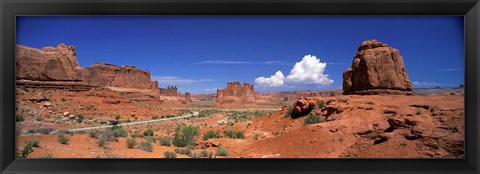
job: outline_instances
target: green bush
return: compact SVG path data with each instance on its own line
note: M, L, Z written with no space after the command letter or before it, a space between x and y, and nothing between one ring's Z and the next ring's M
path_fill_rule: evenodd
M214 138L219 138L221 137L219 132L215 132L210 130L211 131L206 132L204 135L203 140L206 140Z
M112 133L114 137L126 137L128 136L128 132L121 126L118 126L114 125L114 126L107 128L105 132L110 132Z
M132 138L128 139L127 138L126 145L127 143L127 148L131 148L130 149L134 148L134 147L136 144L136 140Z
M324 107L324 105L325 105L323 100L319 100L318 102L317 100L317 106L319 109Z
M151 136L146 136L145 138L147 141L155 143L157 139L155 137Z
M203 144L199 147L202 149L206 149L208 147L204 144Z
M255 134L253 138L254 140L258 140L259 136L259 134Z
M49 158L54 158L53 154L48 154L39 158L46 158L51 159Z
M150 118L153 119L158 119L158 116L156 115L154 115Z
M21 122L25 120L23 116L24 115L16 115L16 122Z
M142 141L139 146L139 149L149 152L152 152L153 148L151 142L147 141Z
M84 116L80 114L81 115L77 115L75 119L75 120L77 123L81 123L84 119Z
M348 102L348 98L343 98L338 101L342 103L347 103Z
M172 140L172 144L173 144L177 147L183 147L194 144L194 138L198 135L199 129L199 127L193 126L185 126L183 127L178 127L176 128L174 136Z
M292 116L293 110L296 106L296 103L294 103L288 107L286 112L285 115L287 117Z
M228 156L229 153L227 149L220 146L217 148L216 155L219 156Z
M36 139L35 140L31 140L27 143L32 144L33 147L39 147L39 144L40 140Z
M57 140L59 143L63 144L67 144L69 140L69 139L64 136L64 134L59 134Z
M21 152L21 154L17 157L22 158L26 158L32 151L33 153L33 147L38 147L39 143L39 140L32 140L27 142L24 148Z
M100 133L97 129L93 129L89 131L89 137L94 138L98 138L98 134Z
M376 131L375 131L371 133L370 136L371 139L375 139L379 136L380 132Z
M115 118L116 121L119 121L121 117L119 116L121 115L116 115Z
M164 153L164 158L173 159L171 158L176 158L177 156L175 152L171 152L167 151L165 152Z
M310 124L314 124L322 122L321 121L321 120L320 116L307 115L309 116L305 117L304 121L304 125Z
M175 153L191 156L190 155L192 154L190 149L186 148L176 148L174 149Z
M146 129L143 133L144 136L153 136L154 132L153 130L149 129L147 131Z
M158 139L161 146L171 146L171 139L168 137L159 137Z
M244 139L245 137L243 132L241 131L234 131L230 130L228 131L224 131L224 136L229 138L236 139Z
M416 111L416 115L420 115L421 113L421 111Z
M200 156L203 157L207 157L208 156L208 152L205 150L204 150L200 152Z

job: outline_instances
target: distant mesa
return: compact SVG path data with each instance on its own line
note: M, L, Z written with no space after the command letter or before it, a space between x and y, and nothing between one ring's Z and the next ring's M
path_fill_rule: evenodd
M227 104L255 104L255 97L254 92L255 94L254 86L253 84L245 83L244 82L243 86L238 82L228 82L226 88L217 90L217 95L216 104L222 105Z
M169 86L171 85L167 86L167 88L159 88L160 92L160 95L165 96L176 96L178 95L178 91L177 86Z
M385 94L412 95L415 94L413 90L411 81L410 81L404 65L403 59L398 50L376 40L374 39L362 42L352 62L352 67L344 71L343 76L343 94L353 94L366 95Z

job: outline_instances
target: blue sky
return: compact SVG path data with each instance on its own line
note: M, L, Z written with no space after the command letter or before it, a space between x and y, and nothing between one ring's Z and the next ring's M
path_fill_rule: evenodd
M328 89L336 89L342 87L342 72L349 67L360 43L365 40L376 39L398 49L403 57L408 74L415 88L440 86L445 87L454 87L464 83L464 27L463 16L135 16L59 16L55 17L43 16L17 17L17 44L38 48L57 45L63 43L77 47L77 59L82 67L87 67L96 62L104 62L119 65L132 65L150 71L153 79L159 80L160 87L171 85L177 85L180 91L196 93L215 93L217 88L224 88L229 80L256 84L256 91L282 91ZM279 71L283 73L282 84L270 78Z

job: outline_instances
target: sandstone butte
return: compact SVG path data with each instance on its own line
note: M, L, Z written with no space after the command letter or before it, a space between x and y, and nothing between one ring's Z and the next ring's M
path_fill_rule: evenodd
M217 90L217 96L216 103L221 105L224 104L254 104L255 102L254 89L254 85L248 83L244 83L243 86L238 82L228 82L226 88Z
M103 86L129 88L141 89L158 90L158 82L151 80L149 71L142 70L133 66L119 66L103 63L96 63L89 67L85 68L81 68L76 57L76 50L74 46L68 46L62 43L55 48L53 47L45 47L41 49L31 48L25 46L19 45L16 46L16 70L17 80L43 81L54 82L79 82L94 86Z
M387 94L410 95L415 95L405 67L404 65L403 58L398 50L376 40L373 39L362 42L358 49L358 50L354 57L351 68L344 71L343 76L343 94L357 94L364 95Z

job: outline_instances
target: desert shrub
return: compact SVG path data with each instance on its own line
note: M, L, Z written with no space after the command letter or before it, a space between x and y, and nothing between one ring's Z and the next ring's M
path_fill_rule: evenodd
M67 144L69 140L69 139L64 136L64 134L59 134L57 140L59 143L63 144Z
M136 144L136 140L132 138L128 139L127 138L126 145L127 143L127 148L130 148L131 149L132 147L133 149Z
M53 154L49 154L45 155L39 158L46 158L51 159L49 158L54 158Z
M416 115L420 115L421 113L421 111L416 111Z
M75 120L77 123L81 123L84 119L84 116L80 114L81 115L77 115L75 119Z
M147 141L155 143L155 142L157 139L155 137L151 136L146 136L145 138Z
M228 156L229 153L227 149L220 146L219 146L216 151L216 155L219 156Z
M119 116L121 115L116 115L115 118L116 121L119 121L121 117Z
M324 107L325 104L323 100L319 100L318 102L317 100L317 106L319 109Z
M258 140L259 136L259 134L255 134L253 138L254 140Z
M131 114L132 119L134 117L136 117L136 114Z
M343 98L338 101L342 103L347 103L348 102L348 98Z
M314 124L322 122L321 121L321 120L320 116L317 116L309 115L305 117L304 121L304 125L310 124Z
M451 92L450 95L456 95L456 93L455 92Z
M221 137L219 132L209 131L205 133L203 139L204 140L206 140L214 138L219 138Z
M52 132L54 130L50 128L42 128L40 129L30 131L29 129L29 133L35 133L48 134Z
M36 121L42 121L45 120L41 117L38 117L37 116Z
M98 134L100 133L97 129L93 129L89 131L89 137L94 138L98 138Z
M402 146L406 146L408 144L406 143L408 142L404 141L399 144Z
M208 117L216 113L219 113L223 111L219 110L213 109L211 110L203 110L198 113L198 117Z
M136 132L130 135L132 136L130 137L135 138L142 138L146 137L142 134L138 132Z
M207 157L208 156L208 152L205 150L204 150L200 152L200 157Z
M186 155L191 156L191 154L192 154L190 149L186 148L176 148L174 149L175 153Z
M206 149L208 147L204 144L203 144L199 147L202 149Z
M152 146L151 142L147 141L142 141L139 146L139 149L149 152L152 152L153 147Z
M21 154L17 157L22 158L26 158L32 151L33 153L33 147L38 147L39 143L39 140L32 140L27 142L24 148L21 152Z
M106 129L105 133L110 132L111 132L114 137L126 137L128 136L128 132L121 126L117 126L115 125Z
M172 140L172 144L173 144L177 147L184 147L190 145L192 145L194 142L194 138L198 135L199 129L199 127L193 126L184 126L182 127L177 127L175 131L174 136Z
M147 131L146 129L143 133L144 136L153 136L154 132L153 130L149 129Z
M244 139L245 137L243 132L241 131L234 131L230 130L228 131L224 131L224 136L229 138L236 139Z
M35 140L31 140L27 143L32 144L33 147L39 147L39 144L40 140L36 139Z
M171 139L168 137L159 137L158 139L161 146L171 146Z
M18 136L22 134L22 131L17 129L16 130L16 136Z
M128 118L126 122L128 123L133 122L129 119Z
M294 103L288 107L286 112L285 115L287 117L292 116L293 110L296 106L296 103Z
M158 119L158 116L156 115L154 115L150 118L153 119Z
M24 115L16 115L16 122L21 122L25 120L23 116Z
M371 139L374 139L378 137L380 133L377 131L375 131L371 133L370 136Z
M171 158L176 158L177 156L175 152L171 152L167 151L165 152L164 153L164 158L173 159Z

